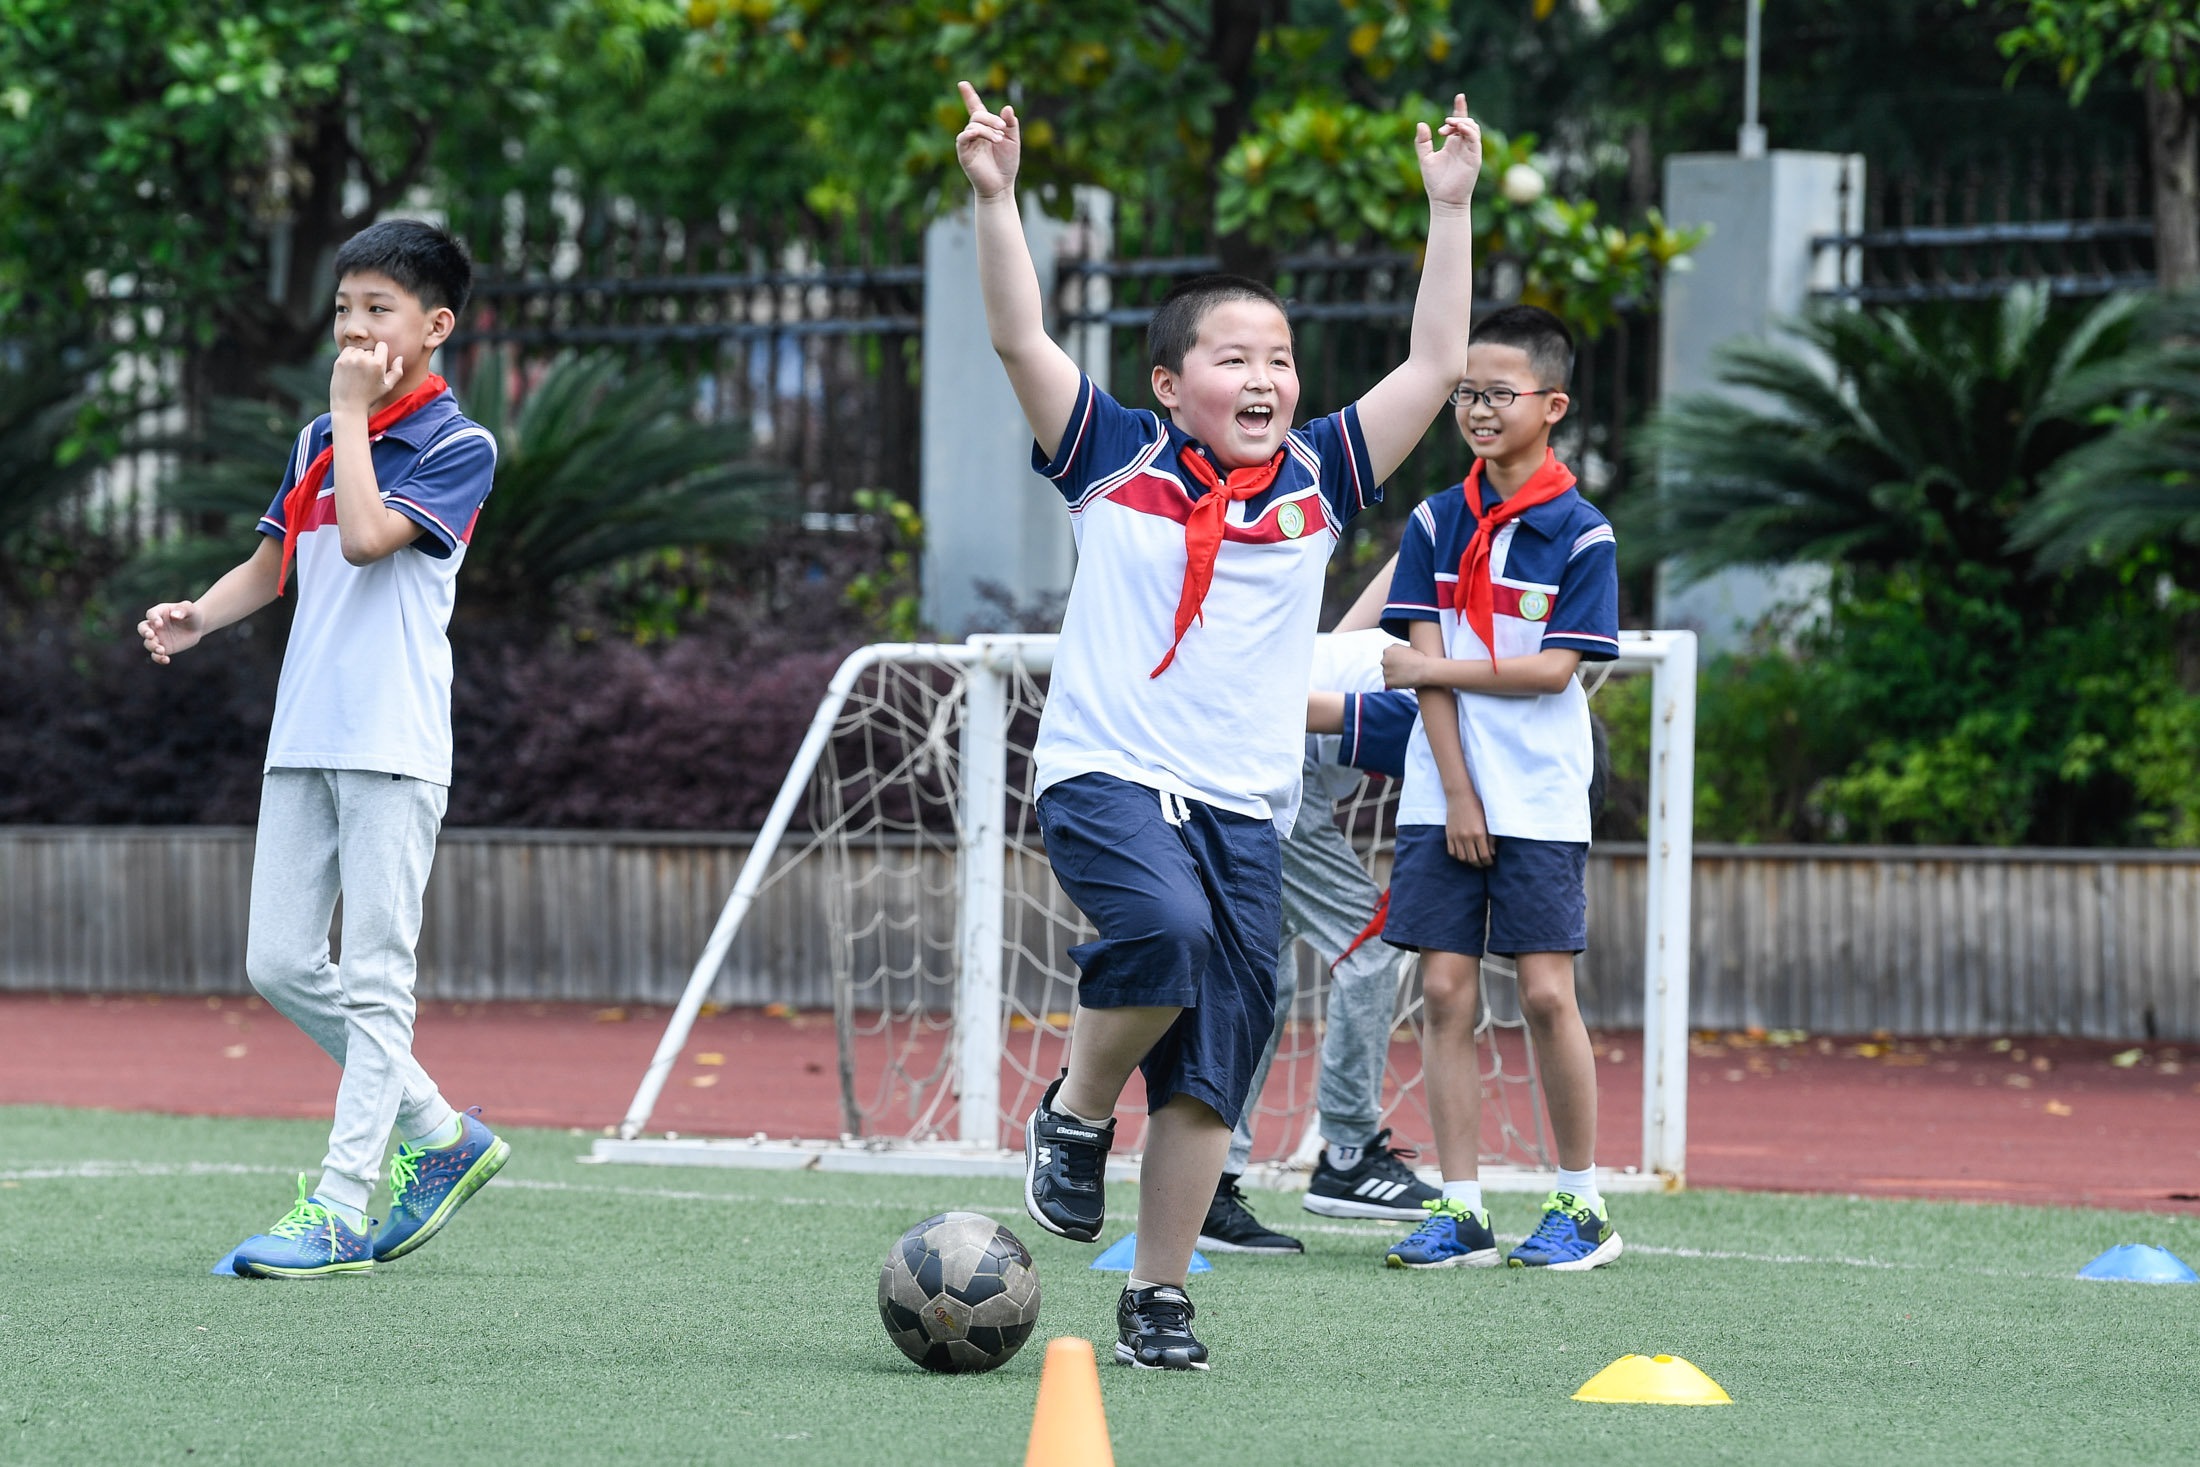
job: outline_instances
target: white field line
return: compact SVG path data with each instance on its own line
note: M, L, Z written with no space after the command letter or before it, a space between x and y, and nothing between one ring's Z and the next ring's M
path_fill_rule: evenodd
M0 1181L12 1182L49 1180L268 1175L298 1176L306 1168L226 1163L160 1163L129 1161L93 1160L60 1165L23 1167L0 1170Z
M1980 1277L2061 1279L2067 1275L2035 1271L1951 1266L1944 1263L1913 1263L1852 1256L1822 1256L1652 1245L1628 1242L1625 1252L1700 1261L1737 1262L1786 1267L1815 1266L1870 1270L1954 1272ZM0 1182L279 1175L296 1176L295 1167L207 1162L171 1163L95 1160L62 1165L0 1169ZM502 1189L604 1195L644 1200L689 1201L739 1205L768 1205L906 1210L907 1203L872 1199L838 1199L613 1186L497 1177L490 1185ZM1379 1239L1398 1232L1402 1224L1314 1224L1293 1225L1299 1233ZM1500 1242L1519 1243L1524 1235L1498 1234Z

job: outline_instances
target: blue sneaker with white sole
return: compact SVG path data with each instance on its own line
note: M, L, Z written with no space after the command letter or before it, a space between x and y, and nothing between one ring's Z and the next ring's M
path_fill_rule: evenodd
M478 1106L460 1115L461 1136L446 1146L422 1148L403 1142L390 1166L391 1204L390 1217L375 1230L372 1255L378 1262L399 1258L421 1246L450 1221L456 1210L502 1168L509 1156L509 1144L494 1134L479 1118Z
M254 1235L238 1246L231 1259L236 1274L248 1277L298 1279L372 1271L372 1242L366 1229L352 1230L337 1214L310 1195L308 1176L299 1175L298 1200L291 1210L264 1234Z
M1423 1204L1430 1214L1415 1231L1389 1249L1385 1259L1387 1267L1425 1269L1456 1267L1496 1267L1501 1255L1486 1212L1475 1212L1456 1200L1441 1197Z
M1610 1222L1604 1203L1586 1204L1570 1193L1554 1192L1546 1199L1542 1219L1535 1231L1508 1255L1507 1262L1514 1268L1545 1268L1558 1271L1585 1271L1607 1264L1621 1256L1623 1242Z

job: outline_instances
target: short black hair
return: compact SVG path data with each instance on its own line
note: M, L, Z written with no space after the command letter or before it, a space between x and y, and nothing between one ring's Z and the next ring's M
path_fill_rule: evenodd
M1574 338L1563 322L1550 311L1531 305L1511 305L1494 312L1471 327L1470 343L1487 343L1517 348L1526 354L1540 386L1562 388L1568 385L1574 360Z
M1182 371L1187 354L1197 343L1199 329L1205 315L1218 306L1233 301L1260 301L1272 305L1281 313L1286 310L1283 300L1272 288L1247 277L1229 274L1209 274L1185 281L1172 288L1157 305L1148 330L1151 364L1177 374Z
M447 306L455 316L462 315L473 288L473 265L463 244L451 233L431 223L414 219L385 219L352 236L335 254L334 268L337 281L358 271L383 274L413 295L429 310Z

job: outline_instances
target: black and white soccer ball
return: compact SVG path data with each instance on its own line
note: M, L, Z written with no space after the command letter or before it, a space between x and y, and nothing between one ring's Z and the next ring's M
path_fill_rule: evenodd
M1027 1248L1006 1228L985 1215L956 1211L930 1217L910 1228L892 1248L880 1276L877 1305L891 1340L908 1358L928 1370L943 1373L985 1372L1011 1359L1035 1329L1041 1289Z

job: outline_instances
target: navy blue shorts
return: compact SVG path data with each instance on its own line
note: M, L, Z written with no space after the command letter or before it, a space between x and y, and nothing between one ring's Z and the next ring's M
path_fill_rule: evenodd
M1442 825L1409 825L1398 828L1388 914L1382 937L1391 945L1416 951L1427 949L1479 957L1486 950L1503 955L1543 952L1582 952L1586 946L1586 843L1552 842L1513 837L1495 837L1495 863L1485 869L1456 860L1448 852Z
M1274 1023L1276 963L1281 931L1280 843L1271 822L1239 815L1105 775L1087 774L1051 786L1036 804L1040 830L1057 881L1099 932L1099 940L1069 949L1081 972L1078 1002L1085 1007L1178 1006L1185 1010L1141 1062L1150 1111L1182 1093L1209 1105L1227 1125L1236 1126Z

